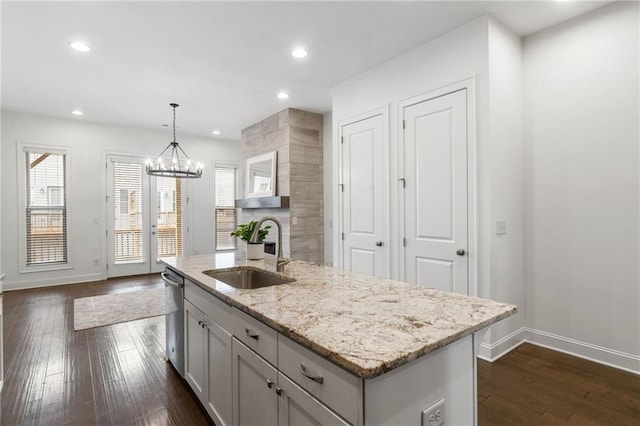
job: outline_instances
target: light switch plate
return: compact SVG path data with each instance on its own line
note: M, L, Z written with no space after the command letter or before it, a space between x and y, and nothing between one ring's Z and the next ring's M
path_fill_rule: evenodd
M499 235L504 235L507 233L506 224L506 219L498 219L496 222L496 234Z

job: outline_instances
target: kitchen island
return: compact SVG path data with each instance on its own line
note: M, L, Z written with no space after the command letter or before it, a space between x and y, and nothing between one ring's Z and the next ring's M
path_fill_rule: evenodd
M240 425L258 421L262 424L291 424L312 418L321 423L438 425L444 419L447 425L476 423L475 362L477 339L475 333L516 312L515 306L334 269L293 260L281 274L295 280L291 283L256 289L237 289L205 274L242 267L276 272L268 261L247 261L235 253L161 259L169 267L185 277L185 377L217 423ZM219 357L217 364L199 370L192 374L196 361L212 355ZM196 335L198 327L215 332L211 338L204 337L204 342ZM225 341L218 348L205 348L207 342ZM257 401L264 402L263 408L252 410L249 406ZM219 388L220 380L231 382L228 390ZM231 368L230 377L220 367L221 363ZM264 393L256 394L256 385L260 383ZM218 376L213 384L211 376L212 368ZM225 361L230 350L230 361Z

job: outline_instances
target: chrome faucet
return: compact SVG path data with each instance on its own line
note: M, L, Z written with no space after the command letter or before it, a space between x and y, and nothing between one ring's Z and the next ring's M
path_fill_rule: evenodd
M264 217L258 221L256 225L253 233L250 239L251 243L258 243L258 236L260 228L265 221L271 221L275 223L278 230L277 254L276 263L276 272L284 272L284 266L289 263L290 260L283 257L282 246L282 226L279 220L274 217Z

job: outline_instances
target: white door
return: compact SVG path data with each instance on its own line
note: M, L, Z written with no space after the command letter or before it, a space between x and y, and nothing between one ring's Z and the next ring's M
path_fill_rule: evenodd
M160 272L164 267L157 259L164 256L182 255L182 184L180 179L147 176L143 158L108 156L107 161L107 253L108 277L112 277Z
M468 294L468 262L466 253L468 244L467 207L468 202L467 149L467 101L466 88L458 91L410 105L405 105L401 111L404 122L403 151L401 172L404 177L404 256L404 281L449 291Z
M384 114L378 114L364 119L346 124L341 127L341 179L342 183L341 228L341 251L342 269L353 272L358 272L387 278L387 247L384 237L386 219L385 192L384 184L385 178L384 155Z

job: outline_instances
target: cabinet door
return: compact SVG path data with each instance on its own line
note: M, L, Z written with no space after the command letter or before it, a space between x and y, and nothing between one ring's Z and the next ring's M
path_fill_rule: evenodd
M202 326L203 313L185 299L184 307L185 317L185 378L200 400L204 403L206 402L206 371L205 356L206 344L205 346L206 331Z
M279 426L286 426L325 425L349 425L349 424L285 376L279 373L278 384L281 390L279 397Z
M232 336L206 316L207 344L208 396L206 406L213 418L216 425L221 426L232 424Z
M262 426L277 425L278 403L276 392L277 373L275 368L269 364L233 337L232 343L233 363L233 405L234 409L233 424L237 426Z

